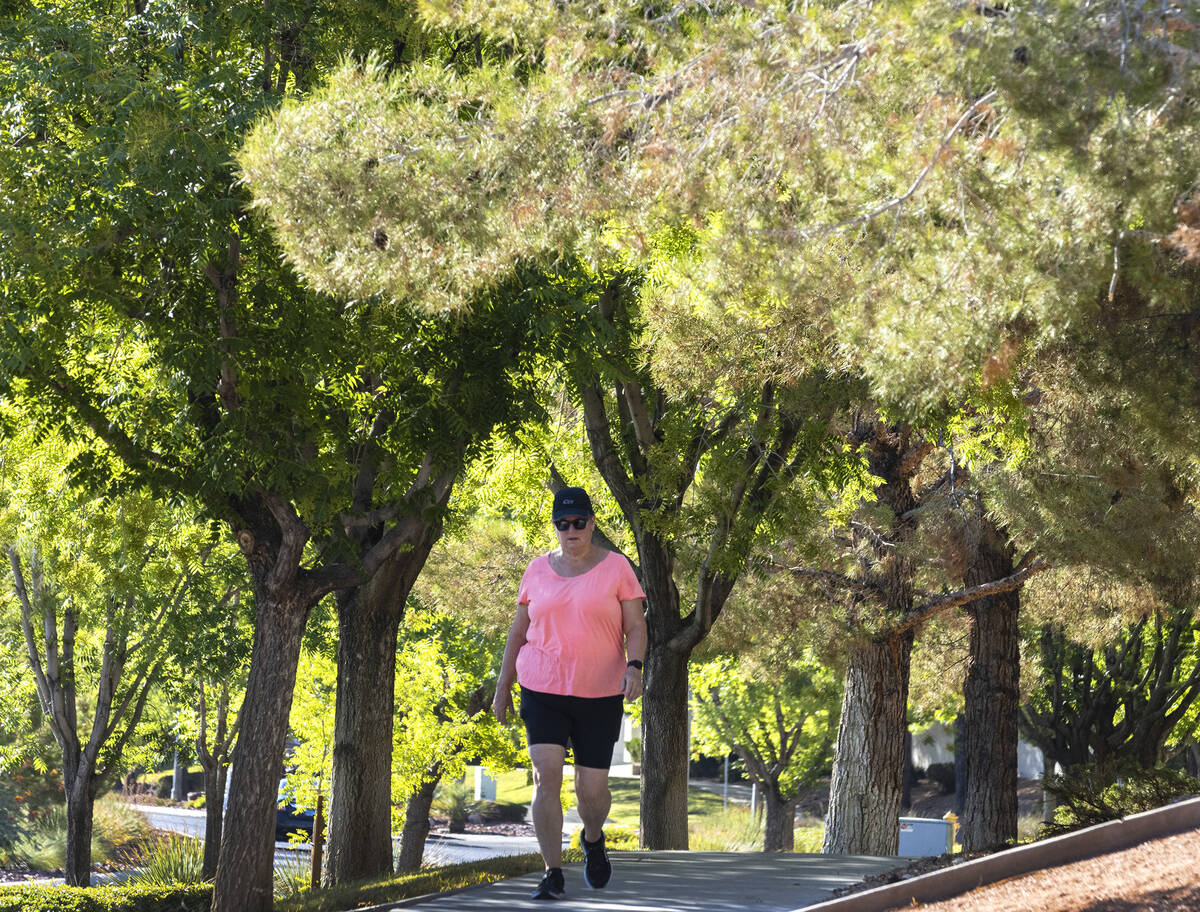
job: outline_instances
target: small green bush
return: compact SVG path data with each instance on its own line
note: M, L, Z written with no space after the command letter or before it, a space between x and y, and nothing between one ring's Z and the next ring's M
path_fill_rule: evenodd
M296 853L287 856L282 863L276 863L274 870L274 896L276 900L294 900L311 889L312 873L311 855L307 853Z
M150 828L142 814L110 796L98 800L94 806L92 850L93 863L125 862L150 840ZM65 865L66 851L66 808L61 805L43 811L36 823L15 845L12 851L14 859L35 871L50 872L61 871Z
M642 740L638 735L626 740L625 745L633 763L640 763L642 755Z
M93 861L123 863L136 854L149 842L151 829L142 813L118 800L114 795L101 797L94 805L93 818Z
M449 830L452 834L465 832L465 826L473 807L473 791L462 781L441 782L437 787L431 809L436 813L449 819Z
M637 828L628 826L613 824L607 824L604 828L604 833L606 848L612 850L637 850L641 847ZM570 845L573 849L581 849L582 828L573 834Z
M1125 762L1074 768L1061 776L1049 776L1043 785L1059 802L1054 821L1044 825L1039 836L1043 838L1087 827L1161 807L1175 799L1200 793L1200 780L1179 771L1162 766L1146 768L1134 763Z
M475 809L485 821L491 822L514 823L521 823L526 819L527 813L526 805L514 802L504 801L489 801L485 800L477 803Z
M169 834L154 841L140 851L131 863L136 870L129 880L130 884L163 888L175 885L198 884L203 881L202 873L204 848L203 840L177 834Z
M954 763L949 762L930 763L925 772L925 778L930 781L940 786L941 794L949 794L955 791L956 785L956 776Z
M61 886L21 886L0 888L0 912L208 912L212 899L212 886L199 885L159 887L114 885L89 888L76 888Z

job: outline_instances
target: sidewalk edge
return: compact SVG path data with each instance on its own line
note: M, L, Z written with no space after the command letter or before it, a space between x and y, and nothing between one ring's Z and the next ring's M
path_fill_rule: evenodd
M801 908L793 912L881 912L898 907L947 899L1005 879L1125 849L1149 840L1168 836L1200 827L1200 798L1194 798L1160 808L1057 837L1028 844L902 881Z

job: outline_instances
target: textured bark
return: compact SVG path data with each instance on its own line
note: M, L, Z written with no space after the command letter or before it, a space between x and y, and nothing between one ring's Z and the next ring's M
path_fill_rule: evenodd
M90 772L82 775L76 774L66 780L66 808L67 820L65 878L67 886L86 887L90 885L92 862L92 842L94 811L94 796L89 786Z
M642 780L640 802L642 847L656 850L687 849L687 773L688 755L687 654L673 651L671 643L681 626L679 593L673 578L674 555L672 550L652 535L644 535L639 543L639 556L643 588L646 593L647 649L645 657L642 726Z
M893 855L897 853L906 708L913 637L910 632L854 647L847 670L830 793L830 803L822 852L829 854Z
M222 765L210 771L206 768L204 772L205 784L205 819L206 823L202 869L202 879L209 880L215 877L218 863L224 818L223 800L228 767Z
M687 791L689 736L688 727L688 656L655 646L652 633L645 663L645 686L643 695L642 726L641 840L644 847L651 850L688 849L687 817Z
M292 586L273 594L259 589L254 640L236 751L237 760L231 771L230 798L214 889L213 912L271 912L273 896L274 819L286 737L304 627L311 607L311 600Z
M763 788L763 795L765 810L764 852L789 852L794 850L794 833L796 797L786 797L780 794L777 784Z
M423 859L424 847L430 831L430 810L437 786L440 781L440 769L428 777L418 789L410 795L406 807L405 822L401 837L401 843L396 863L396 873L400 874L418 871Z
M440 525L429 525L414 548L393 555L367 584L338 594L339 645L329 829L330 836L326 875L328 884L389 875L393 867L391 819L392 751L397 634L408 595L440 531Z
M219 857L224 817L224 801L232 744L237 735L239 722L229 727L229 686L224 681L219 687L216 706L217 717L215 734L210 743L208 728L207 686L202 677L198 682L198 695L197 712L200 730L196 742L197 753L204 775L206 822L202 871L202 876L206 881L215 878Z
M1018 803L1019 637L1018 624L1020 589L972 602L966 609L970 620L970 648L964 687L964 740L958 749L964 764L964 804L959 838L966 852L993 850L1017 840ZM968 565L964 581L969 587L1011 575L1014 566L1012 550L1001 531L985 519L977 550Z
M873 560L863 568L863 582L896 626L854 646L850 651L835 755L823 851L832 854L895 854L897 850L910 666L914 632L906 622L914 607L912 562L902 548L916 528L912 515L917 502L911 483L930 445L913 439L909 428L858 421L850 438L865 453L871 473L884 481L876 490L877 502L893 511L890 529L874 530L856 524L854 537L872 550Z

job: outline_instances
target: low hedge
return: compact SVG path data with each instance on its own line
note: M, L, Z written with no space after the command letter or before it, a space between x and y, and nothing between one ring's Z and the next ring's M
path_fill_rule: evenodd
M57 886L28 886L0 887L0 912L209 912L212 900L212 885L181 885L162 887L112 885L88 888Z

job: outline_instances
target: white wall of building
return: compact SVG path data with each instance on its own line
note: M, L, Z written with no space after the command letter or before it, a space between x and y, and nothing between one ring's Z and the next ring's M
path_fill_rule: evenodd
M952 726L936 723L929 727L912 735L912 753L913 765L918 768L926 768L933 763L954 763L954 734ZM1039 749L1023 741L1018 741L1018 777L1024 779L1041 779L1043 770L1043 755Z

